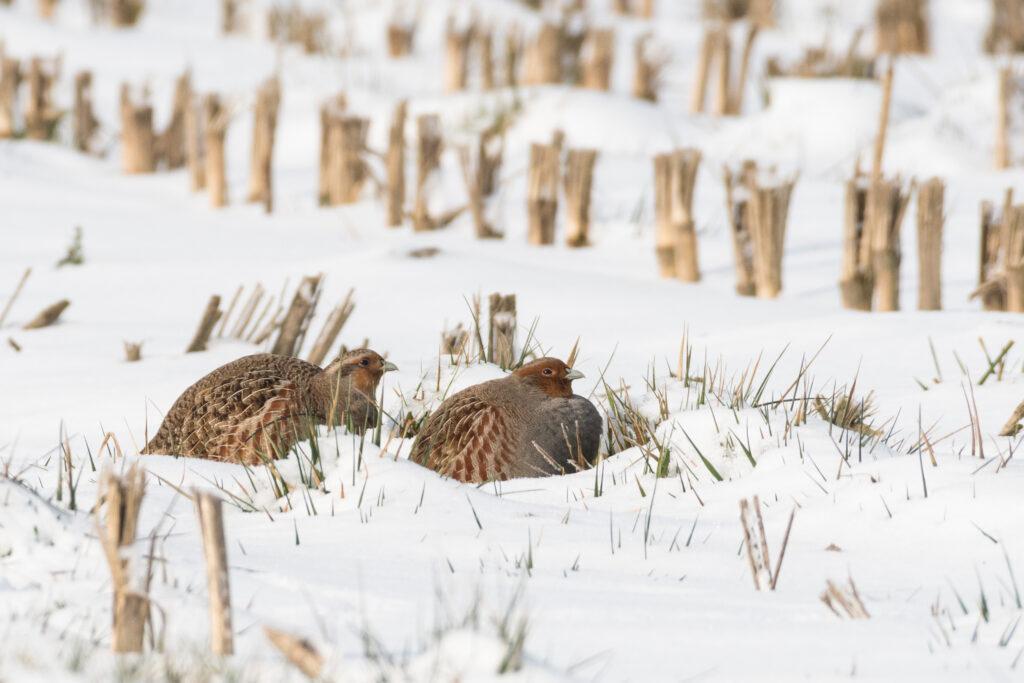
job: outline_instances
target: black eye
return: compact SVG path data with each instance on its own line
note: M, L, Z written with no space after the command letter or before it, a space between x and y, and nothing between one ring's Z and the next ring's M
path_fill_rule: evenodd
M365 367L369 365L369 360L364 358L364 359L360 361L360 365Z
M549 368L547 368L543 370L543 374L549 376L553 374L553 371Z

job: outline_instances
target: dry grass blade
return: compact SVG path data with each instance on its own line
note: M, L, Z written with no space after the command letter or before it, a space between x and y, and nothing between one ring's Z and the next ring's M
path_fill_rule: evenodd
M849 578L847 587L840 586L831 581L827 581L827 587L820 597L823 603L835 614L841 618L846 617L852 619L866 619L870 617L860 597L852 578Z
M354 310L355 305L352 299L355 290L350 289L345 298L330 314L315 342L307 361L315 365L320 365L329 354L344 326Z
M570 368L574 367L578 356L580 345L580 339L578 336L567 357L566 364Z
M324 664L324 659L309 641L275 629L265 626L264 632L271 643L285 658L305 675L311 679L318 679L321 675Z
M2 326L15 301L21 292L27 280L31 274L31 268L27 268L23 274L10 298L8 300L2 312L0 312L0 326Z
M776 588L782 564L792 528L796 511L795 506L790 515L784 535L778 558L772 575L770 588L774 591Z

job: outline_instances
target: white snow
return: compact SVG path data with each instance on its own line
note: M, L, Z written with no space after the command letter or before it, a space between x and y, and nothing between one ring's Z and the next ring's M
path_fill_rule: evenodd
M90 25L85 1L63 0L52 24L38 20L34 1L0 8L0 38L10 56L64 55L58 102L70 107L74 71L90 67L108 155L91 159L60 144L0 140L0 295L5 301L26 266L34 270L0 337L0 680L203 679L300 680L262 635L264 624L309 638L337 680L491 680L526 634L512 680L1018 680L1024 667L1019 587L1024 579L1024 462L1013 454L1021 440L995 436L1024 393L1020 348L1011 348L1004 374L977 385L992 356L1024 330L1020 315L983 312L968 296L977 281L978 203L1024 187L1021 170L992 171L997 60L980 53L989 4L980 0L932 0L934 54L899 60L885 172L922 180L937 174L947 181L943 312L918 312L914 204L904 225L900 314L844 312L838 298L843 186L859 156L867 168L880 98L878 84L843 80L754 82L744 116L722 120L686 114L699 38L697 0L661 0L656 22L615 17L604 0L592 0L595 21L619 32L612 93L556 87L442 94L443 28L450 11L533 30L538 19L513 0L424 1L413 57L388 60L383 27L399 1L302 2L328 11L334 36L348 40L349 57L310 56L266 41L256 1L246 36L220 37L218 3L207 0L151 0L138 28L122 31ZM391 415L433 407L448 393L502 374L494 365L453 366L437 357L441 331L471 320L467 302L474 294L516 293L521 341L534 321L542 348L564 358L580 337L577 391L609 410L602 377L649 418L658 441L672 448L667 478L656 479L638 447L611 454L600 468L562 477L472 487L445 480L405 459L412 442L384 437L381 447L342 432L322 432L323 488L305 487L307 462L295 454L277 466L292 491L278 499L267 471L192 459L135 455L178 394L207 371L259 347L217 339L206 353L182 354L209 296L260 282L272 293L320 271L327 277L314 331L351 286L357 306L341 337L350 346L365 339L401 369L384 380L384 406ZM410 98L410 117L439 112L448 140L467 140L496 111L519 107L506 140L501 188L489 212L505 240L477 241L468 214L438 233L385 228L383 204L371 192L352 207L319 209L315 198L319 102L343 90L353 111L371 117L370 145L382 150L395 100ZM150 85L159 127L169 118L172 81L188 64L198 90L224 93L237 112L228 135L229 208L213 211L181 172L129 177L119 171L117 99L121 81ZM100 472L139 462L150 474L135 558L148 554L150 533L159 538L152 590L164 652L117 660L109 651L110 577L91 516ZM737 298L720 168L749 158L799 175L790 212L782 295L774 301ZM560 128L570 146L598 148L591 249L526 245L525 172L530 142L547 140ZM695 202L703 280L693 286L656 277L651 156L678 145L703 151ZM759 408L724 393L699 403L699 384L674 378L684 334L693 346L691 375L707 372L724 388L766 380L761 403L782 397L813 356L799 394L871 393L881 434L865 447L811 410L804 424L791 427L795 403ZM182 489L226 490L238 498L225 508L237 655L221 662L209 655L206 580L195 514ZM871 17L871 2L792 0L755 49L755 62L831 38L840 46ZM275 214L246 203L252 92L279 67L284 95L274 162ZM775 592L755 592L744 548L738 500L759 495L773 563L792 509L797 511ZM673 56L659 105L630 99L632 39L648 29ZM871 619L841 620L818 600L829 580L844 586L852 576ZM438 181L438 207L460 206L463 192L457 153L447 149ZM58 325L32 332L19 327L60 297L73 302ZM76 510L71 510L66 477L57 496L64 433L77 477ZM55 268L77 226L83 227L85 264ZM976 401L985 459L978 457L967 405ZM144 341L141 363L122 362L124 341ZM106 432L113 432L126 455L98 448ZM927 431L937 464L914 443ZM441 250L431 258L410 258L409 251L429 246Z

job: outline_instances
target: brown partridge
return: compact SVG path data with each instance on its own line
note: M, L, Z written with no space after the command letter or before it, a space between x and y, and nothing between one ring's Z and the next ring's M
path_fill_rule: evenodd
M416 437L410 457L412 461L460 481L478 483L512 478L547 476L574 472L596 462L602 427L601 417L591 401L572 393L572 382L584 376L556 358L543 358L523 366L506 377L472 386L448 398L428 418Z
M166 415L158 431L143 450L142 454L177 454L252 465L271 459L285 457L294 444L309 437L316 424L346 425L360 432L376 424L378 412L373 396L383 373L397 368L372 350L362 349L343 354L324 369L293 357L268 354L246 356L216 369L185 390Z

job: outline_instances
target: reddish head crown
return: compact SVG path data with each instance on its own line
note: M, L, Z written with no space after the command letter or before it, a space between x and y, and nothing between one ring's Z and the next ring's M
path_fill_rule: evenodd
M567 398L573 396L572 385L573 380L582 378L583 374L569 367L562 361L556 358L545 357L527 364L516 370L513 374L520 379L536 386L549 396Z

